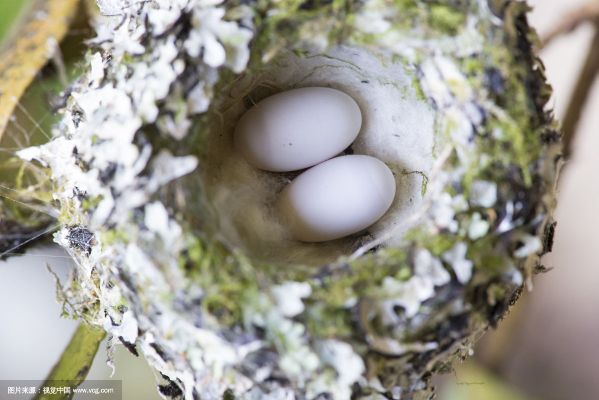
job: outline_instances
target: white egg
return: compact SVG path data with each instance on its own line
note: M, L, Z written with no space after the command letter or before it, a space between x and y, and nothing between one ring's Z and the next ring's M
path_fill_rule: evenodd
M306 242L318 242L336 239L358 232L368 227L380 219L390 207L395 197L396 186L394 177L391 171L381 160L365 155L350 155L334 158L324 162L302 173L283 190L280 200L279 209L294 238Z
M248 110L241 118L236 127L234 135L235 146L249 163L260 169L277 172L298 170L315 165L340 153L352 143L360 131L362 120L360 109L356 102L348 95L338 90L322 87L308 87L286 91L264 99Z

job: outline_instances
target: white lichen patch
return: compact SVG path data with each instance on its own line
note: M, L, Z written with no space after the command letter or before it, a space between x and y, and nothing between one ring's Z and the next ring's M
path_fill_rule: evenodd
M393 308L398 305L404 309L407 317L412 317L416 315L422 303L433 296L435 292L435 286L441 286L447 284L450 280L450 274L444 269L440 260L434 257L426 250L420 248L415 256L414 265L414 275L406 281L400 281L391 277L385 277L382 287L385 297L390 298L382 304L386 309L387 322L391 324L394 319L395 312Z
M525 258L540 251L542 249L542 245L541 241L538 237L526 234L519 239L522 241L522 245L517 248L514 253L514 256L518 258Z
M483 207L491 207L495 204L497 197L497 187L494 182L482 181L479 180L472 183L472 187L470 195L471 202L475 205Z
M490 225L487 221L482 219L481 214L476 211L472 216L472 217L468 226L468 238L472 240L476 240L485 236L488 232Z
M271 291L274 297L278 310L286 317L293 317L300 314L304 311L304 307L302 299L310 296L311 292L311 288L309 284L296 282L287 282L273 287Z
M443 253L443 258L453 269L460 283L465 284L469 281L472 275L473 264L472 261L467 259L466 254L468 247L464 242L458 242L449 250Z

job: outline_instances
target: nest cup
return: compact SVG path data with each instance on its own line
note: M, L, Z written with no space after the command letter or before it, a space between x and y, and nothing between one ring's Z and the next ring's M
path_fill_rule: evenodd
M209 231L225 244L261 261L310 265L322 265L353 252L362 245L395 228L417 209L422 199L434 157L435 111L419 93L413 70L384 52L348 46L337 46L325 53L316 54L285 52L270 62L240 76L221 91L213 101L204 139L203 150L200 159L200 186L204 204L210 204L200 211ZM277 211L276 204L280 191L299 173L275 173L259 170L247 163L233 145L233 133L238 120L252 105L269 96L299 87L330 87L346 93L356 100L362 112L363 122L358 137L345 153L362 154L376 157L387 164L395 176L397 191L392 207L378 222L365 230L347 237L323 243L304 243L293 239ZM399 230L384 245L397 245L403 232Z

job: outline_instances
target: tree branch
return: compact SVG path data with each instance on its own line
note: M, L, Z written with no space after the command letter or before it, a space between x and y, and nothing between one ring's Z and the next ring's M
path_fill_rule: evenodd
M60 386L69 386L74 389L83 383L88 373L97 352L99 345L106 335L105 331L91 326L85 322L81 322L77 328L70 341L60 358L53 368L44 382L44 386L57 386L51 382L61 381ZM34 400L64 400L71 399L74 394L71 389L71 393L57 394L58 393L48 394L40 393L34 397Z
M569 104L564 118L562 123L564 155L567 159L571 154L572 144L581 115L590 93L599 69L599 20L595 20L595 33L583 66L571 96Z
M79 0L38 0L32 5L24 25L19 31L19 35L0 53L0 138L18 101L39 71L51 57L53 52L49 47L52 43L57 46L67 32L71 22L75 16ZM38 15L44 15L43 19Z
M556 38L564 34L572 32L574 30L584 23L591 22L599 18L599 1L592 1L566 15L561 22L556 25L552 30L543 37L542 42L542 47L546 47L550 43Z

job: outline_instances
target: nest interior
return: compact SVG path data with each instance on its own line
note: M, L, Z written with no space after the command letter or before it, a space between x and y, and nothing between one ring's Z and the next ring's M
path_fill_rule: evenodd
M201 179L198 191L204 195L203 204L211 205L200 210L200 219L207 222L203 227L204 231L211 232L230 247L239 249L249 256L260 261L287 264L325 265L344 255L350 254L366 242L392 230L394 234L383 245L398 244L403 231L394 228L415 211L422 200L434 156L435 111L422 95L415 78L415 72L386 52L348 46L338 46L322 54L298 54L288 51L264 65L235 79L213 101L209 125L215 128L205 129L199 168ZM253 104L270 95L295 88L312 86L331 87L347 93L357 101L363 114L363 123L359 136L345 153L371 155L383 161L392 169L396 180L397 194L391 208L382 219L366 230L350 237L324 243L310 244L293 240L276 211L276 201L280 192L297 173L272 173L258 170L247 163L233 147L232 136L237 120Z

